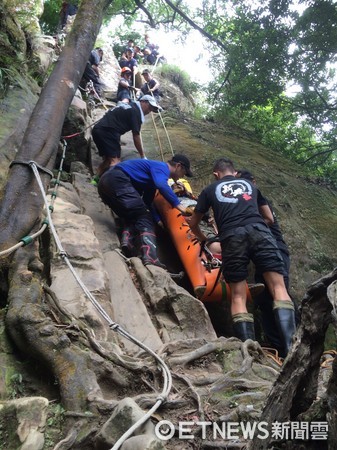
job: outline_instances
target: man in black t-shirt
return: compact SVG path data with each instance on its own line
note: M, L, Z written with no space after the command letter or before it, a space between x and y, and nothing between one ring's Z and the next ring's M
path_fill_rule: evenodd
M93 127L92 134L93 139L97 147L99 154L103 159L97 170L97 174L94 178L92 184L97 184L99 177L111 166L117 164L120 160L121 150L120 141L120 137L128 131L132 131L134 144L141 158L145 158L145 155L140 134L142 124L145 116L151 112L158 112L162 109L155 101L153 97L149 96L143 96L139 102L132 102L129 104L122 104L108 111L98 123Z
M289 289L289 281L290 259L289 250L287 245L285 241L276 216L271 204L267 198L262 195L261 191L257 187L258 195L257 200L259 211L264 220L269 227L270 230L276 241L278 247L281 253L284 265L284 276L286 288ZM256 182L255 178L252 173L247 170L243 169L237 171L236 177L245 179L249 181L256 186ZM262 278L259 278L263 275L258 273L259 281L260 283Z
M232 161L226 158L221 158L214 164L213 173L217 181L208 186L201 192L194 212L189 222L192 231L199 240L204 241L206 237L199 228L199 224L204 214L212 207L221 243L223 265L222 269L225 280L230 284L231 292L231 312L233 321L234 333L243 341L250 338L255 339L253 315L248 313L246 305L246 280L248 276L248 266L251 259L263 275L266 283L273 295L275 319L280 330L285 351L288 352L295 329L294 307L284 283L283 274L283 262L275 240L268 227L259 213L257 202L257 188L247 180L235 178L236 173Z
M262 194L258 188L258 195L257 200L259 211L275 239L283 261L284 267L284 271L283 275L286 288L289 289L290 256L288 247L285 241L275 213L270 202ZM266 338L269 344L279 351L281 357L285 356L273 313L273 297L267 286L264 291L254 297L254 304L260 311L263 330ZM256 186L256 180L252 173L247 170L243 169L238 171L236 177L246 179ZM255 283L264 283L263 275L259 270L255 270ZM295 312L295 317L297 310L296 305L294 302ZM296 318L296 323L299 321L297 316Z

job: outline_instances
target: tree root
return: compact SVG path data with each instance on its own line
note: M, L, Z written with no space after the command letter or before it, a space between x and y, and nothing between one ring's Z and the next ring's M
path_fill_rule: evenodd
M88 407L88 398L91 393L100 396L101 392L87 354L77 347L73 345L63 330L55 326L51 319L46 316L41 308L43 296L41 278L40 273L34 273L28 270L31 254L30 249L22 248L15 253L9 276L8 311L6 317L6 323L7 329L17 346L25 353L30 355L46 364L59 382L62 401L65 407L80 411Z
M240 348L240 343L237 339L233 338L228 338L230 339L220 337L218 340L208 343L197 349L191 352L188 352L182 355L178 356L168 357L167 360L170 366L177 366L175 365L185 366L189 364L195 360L214 352L226 351L230 351L235 349Z
M181 374L175 373L177 372L172 372L173 377L183 381L185 383L186 383L193 396L197 403L198 412L200 417L200 421L204 421L205 415L203 409L201 400L200 396L194 387L189 379L185 376Z
M59 442L53 449L54 450L68 450L72 448L81 429L85 422L83 420L79 420L81 421L76 422L69 431L66 437L60 441Z
M331 314L332 309L336 310L336 303L337 299L334 293L333 300L334 308L329 302L327 295L328 287L337 280L337 267L334 271L319 280L310 287L302 302L302 312L301 323L293 339L293 345L283 365L278 378L275 382L269 395L260 419L270 425L276 421L283 422L294 420L308 410L315 400L317 393L318 377L320 366L320 360L324 350L324 341L327 328L332 319ZM332 398L332 411L336 411L336 384L335 379L337 371L337 364L335 359L333 373L329 380L328 391ZM255 437L247 446L252 450L263 450L269 448L271 437L261 441ZM329 442L333 443L337 437L337 424L334 413L332 413L333 420L331 434L329 429ZM334 440L330 440L332 435Z

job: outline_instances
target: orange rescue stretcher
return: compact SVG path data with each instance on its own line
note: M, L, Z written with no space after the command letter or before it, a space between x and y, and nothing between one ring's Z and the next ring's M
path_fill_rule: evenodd
M165 226L169 232L173 243L184 267L186 273L193 287L195 296L203 302L218 302L226 300L230 301L231 294L229 285L223 279L219 272L222 268L218 267L212 268L211 264L207 264L207 256L202 249L201 245L192 232L184 216L177 209L172 207L158 191L154 199L154 204ZM251 299L250 293L247 284L247 299Z

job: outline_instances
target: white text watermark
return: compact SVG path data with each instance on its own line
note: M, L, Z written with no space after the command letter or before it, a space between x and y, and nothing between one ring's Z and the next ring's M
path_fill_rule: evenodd
M170 420L163 420L158 422L155 428L155 435L161 440L166 441L170 439L174 436L179 439L192 440L197 437L203 439L218 439L233 440L242 438L245 440L251 440L255 438L263 440L270 437L274 440L327 440L328 436L328 426L327 422L274 422L269 425L268 423L263 421L259 422L255 421L247 422L226 422L196 421L186 421L178 422L176 426Z

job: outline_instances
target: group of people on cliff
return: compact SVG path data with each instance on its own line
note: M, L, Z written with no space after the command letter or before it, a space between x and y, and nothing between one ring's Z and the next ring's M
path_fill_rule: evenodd
M143 46L141 47L135 43L133 39L129 39L120 57L119 63L122 68L127 60L134 59L138 63L154 65L165 61L165 58L159 49L159 45L152 42L150 35L147 32L144 37L145 42Z
M121 245L126 255L130 256L135 248L135 241L138 240L140 255L144 265L152 264L164 268L157 255L155 224L161 221L152 204L157 189L171 205L185 215L190 228L200 242L207 242L207 238L200 228L200 223L207 212L212 209L216 225L219 231L220 252L222 261L222 273L231 290L231 312L235 336L242 340L255 339L254 318L247 308L247 290L248 266L251 260L255 264L256 278L266 285L265 294L260 299L259 305L263 318L264 331L271 344L279 350L281 356L286 356L291 344L291 340L296 328L294 303L288 292L289 253L268 202L259 191L249 173L237 173L231 160L224 157L216 161L212 171L216 181L205 188L199 196L192 216L168 184L170 178L176 182L181 179L192 176L190 160L184 155L176 154L167 162L148 160L144 157L120 162L103 172L98 183L98 191L102 200L125 222ZM274 234L271 226L275 227Z
M128 104L131 100L138 99L143 95L152 95L158 102L162 94L159 81L152 76L153 71L146 68L141 73L144 81L141 81L139 70L139 60L136 56L138 46L134 46L133 40L129 40L127 46L123 52L119 61L119 65L121 69L117 92L117 101L121 101ZM103 59L104 54L102 49L98 47L91 51L84 71L80 85L83 89L88 82L92 82L93 88L98 97L103 97L104 83L100 77L99 66ZM146 35L147 45L143 50L145 53L138 51L138 55L146 56L146 52L150 52L145 58L149 58L155 54L160 58L158 51L158 46L150 43L148 35Z
M246 171L237 171L232 161L225 157L216 161L212 171L215 181L204 189L198 198L193 212L189 211L169 185L169 178L175 183L184 178L192 176L190 160L184 155L176 154L168 162L147 160L141 136L141 126L148 114L161 112L158 91L159 85L147 68L142 72L145 82L141 89L135 88L130 81L137 66L130 67L126 64L121 70L117 96L117 105L106 113L93 127L92 136L102 160L92 183L97 185L100 198L125 222L121 245L124 252L130 257L138 243L138 250L144 265L152 264L164 268L157 255L156 224L161 222L152 203L157 189L170 204L184 215L192 232L202 242L207 242L207 238L199 226L203 218L211 209L219 234L218 252L222 263L222 273L231 290L231 311L234 333L240 340L255 339L254 318L247 308L247 291L248 266L251 260L255 266L255 278L266 285L264 293L256 302L260 309L265 334L270 343L284 356L288 353L296 327L294 303L288 292L289 282L289 253L271 206L258 190L253 175ZM121 162L121 136L131 130L134 144L139 154L139 158Z

